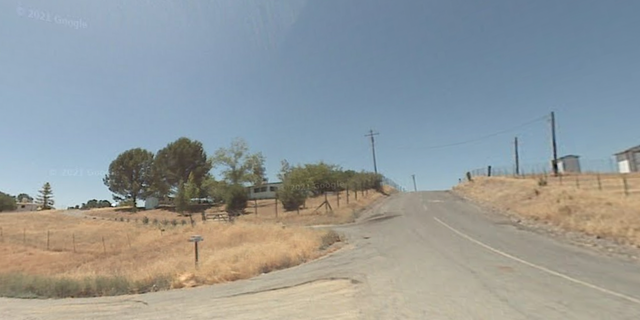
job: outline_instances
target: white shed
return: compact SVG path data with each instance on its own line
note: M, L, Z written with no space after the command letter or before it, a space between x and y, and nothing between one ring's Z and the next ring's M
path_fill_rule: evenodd
M558 172L563 173L579 173L581 172L581 168L579 158L579 156L575 155L567 155L558 159Z
M619 172L621 173L640 172L640 145L615 154Z

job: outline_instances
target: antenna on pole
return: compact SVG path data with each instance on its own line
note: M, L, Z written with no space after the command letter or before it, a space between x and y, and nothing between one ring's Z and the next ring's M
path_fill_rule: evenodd
M371 144L372 148L373 160L374 172L377 174L376 154L375 153L375 142L374 137L375 135L379 135L379 133L375 132L371 129L370 128L369 134L365 135L366 137L370 137Z

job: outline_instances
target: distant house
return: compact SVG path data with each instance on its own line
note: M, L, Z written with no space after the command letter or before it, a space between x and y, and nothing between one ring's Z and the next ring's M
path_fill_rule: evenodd
M17 203L17 212L25 212L36 211L38 210L40 206L37 204L36 203L20 202L21 203Z
M563 173L579 173L581 172L581 168L579 158L579 156L575 155L567 155L558 159L558 172Z
M275 199L277 190L282 186L282 182L272 182L270 183L265 183L260 186L255 186L247 187L248 195L249 200L271 199Z
M621 173L640 172L640 145L639 145L626 150L615 154L616 160L618 164L618 171Z

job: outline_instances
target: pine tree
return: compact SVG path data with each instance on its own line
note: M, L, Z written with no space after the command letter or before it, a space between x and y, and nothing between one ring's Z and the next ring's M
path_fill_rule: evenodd
M39 195L37 198L37 203L41 205L42 210L48 210L53 209L54 202L53 198L53 194L51 186L49 182L46 182L43 186L41 190L39 190Z

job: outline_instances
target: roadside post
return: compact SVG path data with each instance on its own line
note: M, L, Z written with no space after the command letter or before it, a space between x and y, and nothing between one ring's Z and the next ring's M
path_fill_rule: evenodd
M198 242L205 240L199 235L194 235L190 237L189 242L194 242L195 248L195 264L196 270L198 267L199 258L198 247Z

